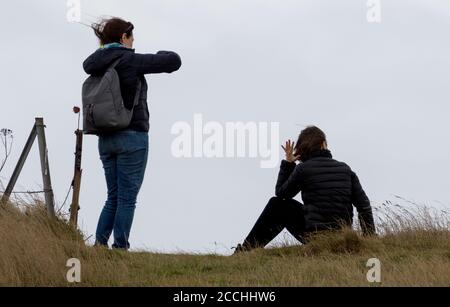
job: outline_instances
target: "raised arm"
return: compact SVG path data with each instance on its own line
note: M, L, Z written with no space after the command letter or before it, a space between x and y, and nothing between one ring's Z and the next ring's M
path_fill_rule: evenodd
M280 169L276 186L276 196L281 198L288 199L295 197L301 190L302 186L302 169L301 165L296 166L295 162L289 162L284 159L281 163Z
M352 171L351 175L352 189L352 204L356 207L358 214L360 224L364 234L367 235L375 234L376 232L372 210L369 199L368 198L360 183L359 179L356 174Z
M281 146L285 152L287 158L281 162L280 170L276 186L276 196L282 198L287 199L295 197L299 193L301 189L302 171L302 166L296 166L295 161L299 160L300 156L296 154L295 149L295 142L289 140L285 142L285 146Z
M178 70L182 64L180 56L177 53L169 51L160 51L155 54L135 54L134 64L136 67L139 74L165 73L171 73Z

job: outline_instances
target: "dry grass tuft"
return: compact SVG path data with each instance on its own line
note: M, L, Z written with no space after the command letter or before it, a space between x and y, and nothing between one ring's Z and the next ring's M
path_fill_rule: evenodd
M306 246L287 246L279 248L259 250L232 257L213 255L167 255L142 252L128 253L86 246L82 234L70 228L63 219L49 220L42 203L35 199L31 206L23 202L20 206L9 204L0 206L0 286L73 286L66 281L66 261L71 258L79 258L82 265L82 286L370 286L366 278L368 258L379 258L382 264L382 286L450 286L450 241L449 220L447 215L421 208L413 212L388 204L377 209L378 229L381 235L377 237L362 237L358 231L348 229L338 232L318 234Z

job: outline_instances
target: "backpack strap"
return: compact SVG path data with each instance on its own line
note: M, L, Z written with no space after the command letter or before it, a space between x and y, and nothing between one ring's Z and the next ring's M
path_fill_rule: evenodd
M109 68L111 69L116 67L120 62L122 58L121 56L120 58L119 58L112 63Z
M140 95L141 93L142 83L140 79L141 78L138 78L137 89L134 101L133 108L133 110L135 106L136 107L139 103ZM120 62L122 58L121 56L120 58L119 58L111 64L110 69L114 69Z
M137 106L139 103L142 86L142 81L141 83L140 77L138 77L138 81L136 93L135 97L134 102L133 108Z

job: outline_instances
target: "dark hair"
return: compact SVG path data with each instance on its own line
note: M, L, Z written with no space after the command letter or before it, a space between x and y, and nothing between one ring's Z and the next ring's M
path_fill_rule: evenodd
M300 154L302 162L308 160L314 152L321 150L323 143L326 142L326 135L322 130L315 126L310 126L301 131L298 140L295 146L295 153L296 155Z
M113 43L120 43L123 34L126 34L128 38L133 35L134 26L132 23L116 17L102 20L98 23L95 23L91 26L94 31L95 35L99 38L101 45Z

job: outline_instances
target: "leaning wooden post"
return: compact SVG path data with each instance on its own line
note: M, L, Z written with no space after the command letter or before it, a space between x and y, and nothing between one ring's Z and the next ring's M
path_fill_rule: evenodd
M34 124L33 127L28 139L22 152L18 162L8 183L6 190L1 199L0 203L5 204L8 202L11 195L14 189L14 187L22 170L26 160L32 147L36 137L36 127Z
M54 202L54 196L51 183L48 156L48 152L47 148L44 127L45 129L43 118L36 118L35 121L36 130L38 139L41 167L44 189L46 206L48 215L53 218L55 217Z
M79 129L75 131L76 137L75 161L75 166L73 184L73 188L72 203L70 209L70 225L77 229L78 219L78 212L80 208L79 205L79 196L80 192L82 171L81 167L82 155L83 131Z

